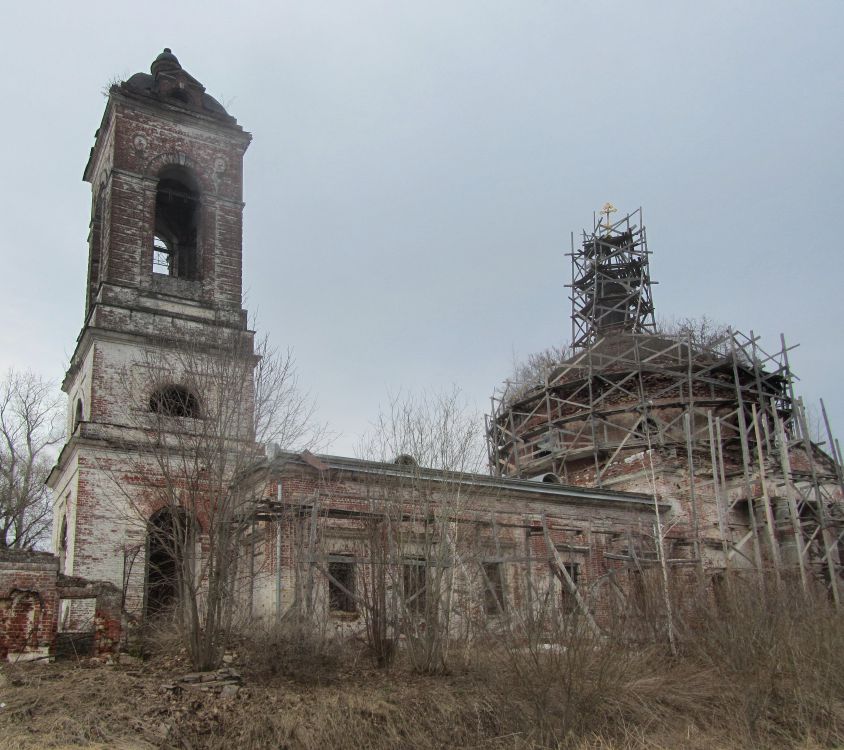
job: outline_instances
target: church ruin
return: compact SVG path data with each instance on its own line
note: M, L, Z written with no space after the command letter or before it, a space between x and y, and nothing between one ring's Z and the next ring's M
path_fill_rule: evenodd
M294 612L345 632L363 629L380 617L388 628L417 632L447 611L449 629L469 628L478 620L503 618L511 608L548 607L561 617L575 612L597 630L619 614L637 616L643 583L652 570L679 569L707 584L729 573L756 572L826 587L836 604L840 603L843 523L841 453L830 433L824 451L811 440L802 403L796 395L784 340L776 352L764 352L757 337L732 331L712 340L660 333L655 326L647 244L640 211L614 220L609 206L572 251L572 347L570 355L531 382L509 384L495 395L488 420L489 474L421 467L408 455L387 463L268 449L254 441L252 375L257 361L242 299L243 158L250 136L167 49L143 72L113 86L83 177L93 189L84 324L62 386L68 396L67 439L48 482L55 495L53 556L0 561L0 600L14 602L21 615L0 620L3 655L55 653L62 632L88 637L90 654L116 648L121 632L168 611L185 585L230 587L242 621L280 619ZM237 526L232 565L217 581L203 564L217 527L212 508L230 502L224 524ZM227 434L208 436L209 424L240 387ZM197 445L210 440L228 457L223 470L198 459Z
M841 454L824 415L829 455L812 442L803 402L795 394L784 337L776 351L764 351L758 337L729 329L702 338L691 331L672 335L656 331L650 287L649 254L640 212L611 220L612 207L607 205L605 215L572 251L572 354L532 383L511 383L493 399L493 413L487 420L491 468L500 476L528 476L551 471L568 483L651 493L672 500L673 540L689 546L699 567L713 571L751 568L771 571L775 577L794 575L806 586L809 579L823 580L836 604L841 600L841 561L843 524Z

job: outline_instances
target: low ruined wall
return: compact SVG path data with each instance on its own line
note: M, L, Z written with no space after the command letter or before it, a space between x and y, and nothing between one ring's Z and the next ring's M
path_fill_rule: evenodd
M12 661L25 660L47 656L52 645L57 624L58 598L56 585L58 570L58 558L48 553L5 550L0 553L0 658Z
M58 573L58 559L50 553L10 550L1 550L0 555L0 659L11 661L28 660L56 655L57 637L74 634L89 644L84 655L96 656L114 652L118 648L121 635L121 591L108 582L91 582L84 579L64 576ZM62 602L68 607L81 602L89 602L93 615L83 629L63 631L60 616Z

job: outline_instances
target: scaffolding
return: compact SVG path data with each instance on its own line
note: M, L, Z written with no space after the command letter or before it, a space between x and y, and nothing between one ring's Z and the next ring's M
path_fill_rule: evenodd
M687 534L697 560L718 566L770 569L778 579L786 571L798 575L805 587L810 577L824 581L838 604L844 554L844 520L841 452L824 413L825 446L812 441L804 404L795 396L785 337L774 351L763 350L758 336L728 329L714 335L688 330L673 335L654 330L647 248L640 210L611 223L609 203L591 233L584 232L581 249L572 252L572 296L573 354L530 383L509 382L493 396L486 426L490 465L495 476L531 478L548 473L575 485L639 487L655 493L654 467L687 480L688 502L678 533ZM702 516L718 519L714 524L702 524ZM629 478L636 467L641 469L638 479Z
M266 503L260 516L278 526L286 519L292 578L287 607L283 607L279 590L275 616L279 621L289 616L320 627L332 619L348 633L371 627L376 617L382 619L385 634L392 643L416 621L453 632L465 634L480 613L498 615L494 622L512 632L546 634L561 624L561 618L577 615L592 634L599 638L613 617L635 617L656 624L675 650L675 628L683 622L669 595L668 569L674 571L670 580L676 584L678 570L696 561L670 554L677 549L676 540L665 541L647 521L636 528L596 531L590 523L574 526L543 511L530 513L472 510L435 521L431 516L422 517L409 513L390 507L389 495L368 509L340 507L330 492L316 491L305 497ZM444 556L421 556L400 544L401 527L421 523L448 547ZM405 572L409 565L419 565L425 604L415 608ZM435 570L441 570L448 583L428 591L428 583ZM464 527L460 544L448 542L447 527ZM579 542L575 535L587 530L603 539L596 544ZM338 609L331 608L332 596L342 596L351 606ZM508 570L506 585L491 572L500 565ZM444 623L436 619L439 605L450 608ZM583 575L592 565L604 567L598 575ZM335 565L345 566L350 576L339 576ZM664 583L653 577L662 568ZM462 601L456 603L453 594L458 591Z
M602 210L603 221L594 218L591 232L583 231L581 247L576 251L573 234L570 256L572 264L572 283L567 285L571 290L572 312L572 345L575 349L589 346L602 337L612 332L621 330L642 333L656 331L649 268L649 256L641 208L615 221L610 216L617 210L607 202Z

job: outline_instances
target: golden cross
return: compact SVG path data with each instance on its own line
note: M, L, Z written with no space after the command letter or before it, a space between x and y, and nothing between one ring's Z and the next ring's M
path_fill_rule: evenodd
M606 218L605 222L603 226L607 231L611 230L612 226L610 219L610 214L617 212L617 210L610 202L606 202L603 206L600 212L605 214Z

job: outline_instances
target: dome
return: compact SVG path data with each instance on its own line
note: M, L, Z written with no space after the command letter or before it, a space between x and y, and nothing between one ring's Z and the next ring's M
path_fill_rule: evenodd
M160 71L181 70L181 66L177 58L172 52L170 48L164 48L163 52L157 56L151 65L150 69L153 76L157 76Z
M232 123L236 122L219 102L207 93L203 85L184 70L170 48L165 48L150 65L150 73L136 73L123 82L122 89L126 92L152 98L206 114Z

